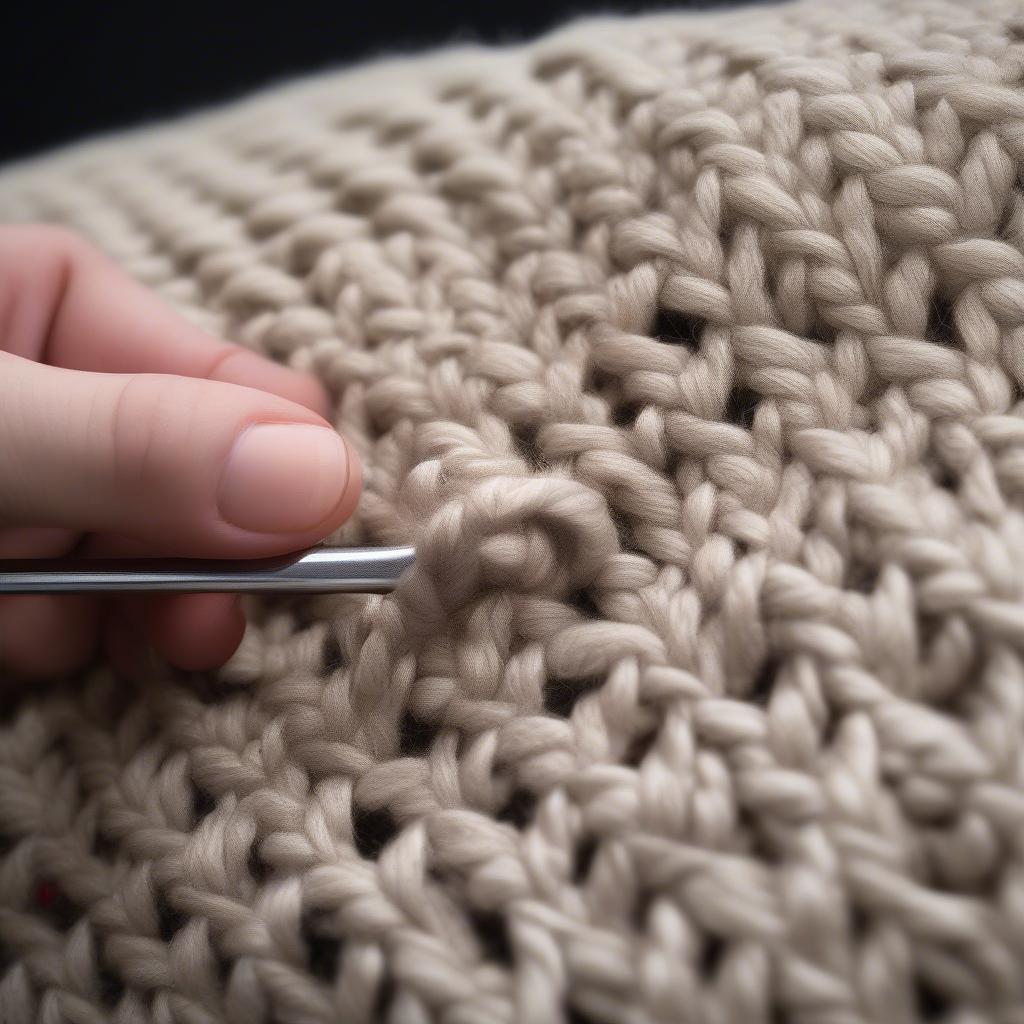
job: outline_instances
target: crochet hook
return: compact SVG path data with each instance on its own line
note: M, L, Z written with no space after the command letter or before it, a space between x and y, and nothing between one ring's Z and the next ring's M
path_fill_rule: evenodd
M412 547L375 547L353 548L318 547L285 556L260 560L118 559L0 560L0 594L163 592L245 592L322 594L339 592L380 593L391 591L416 558Z

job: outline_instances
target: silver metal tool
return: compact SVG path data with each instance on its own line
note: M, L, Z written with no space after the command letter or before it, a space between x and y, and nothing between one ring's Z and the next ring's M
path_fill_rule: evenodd
M416 558L412 547L382 547L348 548L319 547L277 558L256 560L124 559L0 560L0 594L163 592L246 592L323 594L339 592L380 593L391 591Z

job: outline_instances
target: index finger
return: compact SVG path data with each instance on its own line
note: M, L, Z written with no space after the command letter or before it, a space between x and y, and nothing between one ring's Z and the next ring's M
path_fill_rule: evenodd
M0 350L68 369L113 373L157 373L208 379L242 385L273 393L326 416L329 401L317 379L276 364L237 345L215 338L183 317L87 243L65 229L43 226L0 226L0 324L5 324Z

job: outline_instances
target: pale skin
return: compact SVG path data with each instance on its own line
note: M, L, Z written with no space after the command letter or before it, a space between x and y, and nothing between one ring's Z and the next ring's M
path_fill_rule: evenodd
M77 236L52 227L0 227L0 558L56 557L68 554L249 558L294 551L321 541L354 512L362 473L356 455L327 422L327 397L316 379L277 365L194 327ZM125 674L136 674L154 653L182 670L210 669L228 660L242 638L244 622L238 599L226 594L107 598L26 596L0 597L0 677L35 678L64 674L90 663L100 649Z

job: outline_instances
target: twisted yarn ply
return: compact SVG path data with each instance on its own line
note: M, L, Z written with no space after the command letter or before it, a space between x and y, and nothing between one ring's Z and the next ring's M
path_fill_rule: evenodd
M68 224L209 330L320 376L366 469L365 498L335 543L416 543L419 565L396 594L254 601L242 650L219 675L195 679L160 670L138 691L103 668L9 707L0 729L0 1021L185 1023L686 1022L1024 1021L1024 14L1017 1L818 3L580 23L526 48L458 50L306 80L213 113L44 156L0 173L0 218Z

